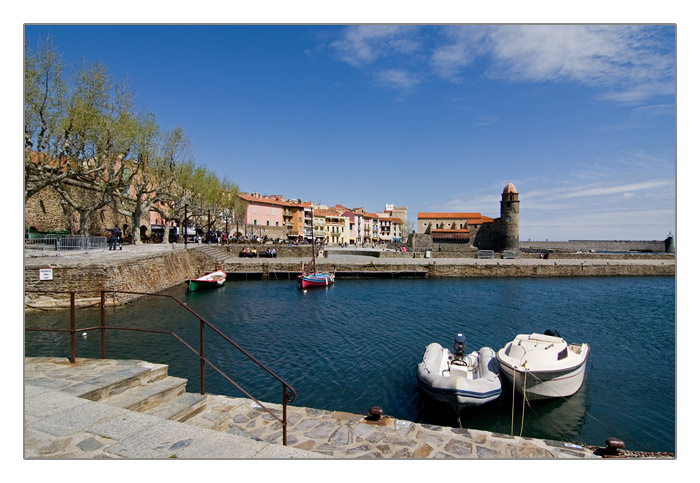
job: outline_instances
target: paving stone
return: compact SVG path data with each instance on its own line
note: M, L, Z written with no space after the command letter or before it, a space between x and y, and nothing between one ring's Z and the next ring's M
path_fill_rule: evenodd
M524 458L531 459L545 459L554 457L552 453L543 448L540 448L534 445L522 445L510 444L505 448L504 455L507 458L511 458L520 459Z
M296 444L295 443L294 447L299 449L306 450L311 450L315 447L315 442L312 440L308 440L302 443Z
M56 453L65 450L70 444L72 438L61 438L53 441L45 445L39 447L38 453L42 455L48 455Z
M336 450L337 449L328 443L323 443L315 448L313 451L319 453L330 455L332 456L335 452Z
M439 444L443 442L445 438L440 434L436 434L432 432L423 431L419 429L416 433L415 437L417 441L425 441L430 442L435 444Z
M433 451L433 449L430 445L426 444L423 444L417 449L412 452L410 456L412 458L426 458L430 456Z
M293 426L294 431L303 431L312 428L321 422L321 421L322 420L313 418L314 419L306 419L301 421L297 424Z
M350 442L351 438L351 432L349 427L345 425L342 425L332 434L329 440L330 444L341 445L346 445Z
M88 403L88 401L57 391L49 391L33 397L29 396L25 397L24 411L26 415L30 415L40 417L47 417L60 412Z
M233 419L234 422L239 424L248 422L248 418L245 416L241 414L236 414Z
M124 411L116 417L104 422L89 426L86 430L89 433L116 440L120 440L129 437L145 430L150 427L160 423L161 419L157 417L129 411Z
M103 444L98 441L93 437L91 437L84 440L77 444L80 449L87 452L96 450L102 448Z
M336 427L336 423L329 421L324 421L314 427L311 431L304 433L304 435L310 438L317 439L324 439L329 437L332 433Z
M482 446L477 446L476 451L477 449L476 454L478 458L496 458L500 457L500 453L497 451L493 449Z
M90 403L88 400L88 404L79 405L79 411L69 409L31 423L31 428L56 436L65 436L85 429L100 423L108 421L124 414L125 410L95 403Z
M403 447L405 448L401 448L393 453L391 456L393 458L400 458L405 459L410 457L411 455L410 450L409 452L408 448Z
M472 455L473 449L473 445L468 442L451 439L444 447L444 451L452 455L460 457L467 457Z

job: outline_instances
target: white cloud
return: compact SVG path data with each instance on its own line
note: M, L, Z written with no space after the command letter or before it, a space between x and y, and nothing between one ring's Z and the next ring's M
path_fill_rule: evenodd
M392 88L400 88L404 89L413 87L421 82L419 77L408 72L396 69L391 69L387 70L379 71L376 76L380 83Z
M330 44L340 59L356 67L366 66L383 57L394 54L406 55L418 49L419 42L411 37L415 29L410 26L386 25L361 25L348 27L341 38Z
M600 95L600 99L621 102L638 102L656 95L673 95L675 91L675 46L671 39L662 39L657 26L627 25L504 25L494 26L474 25L430 27L385 25L348 26L341 38L331 44L337 56L354 67L365 67L383 58L391 58L392 68L399 69L402 63L420 64L426 75L430 72L450 82L460 83L465 70L476 64L477 59L485 61L485 75L512 81L545 82L560 81L599 87L608 91Z

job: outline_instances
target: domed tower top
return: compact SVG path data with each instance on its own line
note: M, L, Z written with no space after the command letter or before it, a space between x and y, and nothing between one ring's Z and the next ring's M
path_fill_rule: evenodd
M518 193L517 189L512 182L509 182L505 187L503 191L503 194L513 193L517 194Z

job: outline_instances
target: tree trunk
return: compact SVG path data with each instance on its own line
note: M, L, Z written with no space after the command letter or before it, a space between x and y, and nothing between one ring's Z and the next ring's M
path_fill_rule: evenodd
M131 214L132 226L133 226L132 241L133 244L141 244L140 229L140 222L142 211L140 208L136 208Z
M80 220L80 225L79 234L83 236L89 236L89 220L92 210L79 210Z

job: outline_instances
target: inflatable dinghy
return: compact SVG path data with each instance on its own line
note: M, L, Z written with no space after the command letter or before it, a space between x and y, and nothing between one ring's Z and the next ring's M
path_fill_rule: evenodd
M439 401L448 403L458 412L465 407L482 405L498 398L501 393L501 385L495 351L489 347L484 347L467 355L463 353L467 345L464 334L457 334L454 345L455 353L451 352L437 343L432 343L427 346L422 360L419 364L417 370L417 377L420 385L430 396Z

